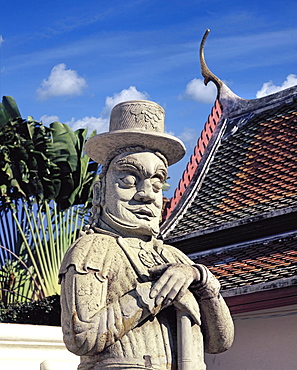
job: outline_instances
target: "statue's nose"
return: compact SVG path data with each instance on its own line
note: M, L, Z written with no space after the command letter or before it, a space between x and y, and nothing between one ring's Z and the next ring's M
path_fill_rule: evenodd
M156 195L151 184L150 179L145 179L139 183L137 187L137 191L134 197L134 199L141 202L151 202L155 201L156 197Z

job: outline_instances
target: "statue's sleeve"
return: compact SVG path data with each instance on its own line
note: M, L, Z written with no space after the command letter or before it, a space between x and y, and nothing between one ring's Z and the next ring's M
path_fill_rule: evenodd
M200 281L194 283L189 287L199 305L201 317L201 327L204 338L204 344L205 352L210 353L220 353L230 348L233 342L234 336L234 327L231 315L228 307L220 292L220 284L218 280L210 271L207 267L201 264L195 264L185 255L180 251L175 248L170 246L166 246L175 257L178 262L190 264L199 271Z
M124 336L128 331L132 329L148 316L150 312L147 308L143 307L140 297L135 289L123 293L110 300L107 290L108 286L108 276L102 276L97 265L96 270L89 268L82 272L77 271L78 269L69 253L66 257L71 264L64 263L62 271L60 275L61 285L61 299L62 315L61 317L64 341L68 349L72 352L78 355L92 355L100 352ZM107 262L103 260L107 258L103 253L102 258L101 267L102 271ZM86 246L85 255L88 253L88 246Z
M220 292L220 284L218 280L204 265L194 264L193 266L198 269L202 278L198 284L192 284L190 288L197 300L200 308L202 328L202 330L204 337L204 348L206 353L220 353L225 351L231 347L234 337L234 327L231 315L228 307Z

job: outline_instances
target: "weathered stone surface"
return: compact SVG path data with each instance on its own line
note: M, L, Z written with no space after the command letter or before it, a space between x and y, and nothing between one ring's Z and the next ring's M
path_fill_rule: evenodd
M119 136L109 135L110 153L104 153L106 161L100 180L94 187L92 214L89 225L84 234L69 249L64 258L60 272L62 288L62 324L65 344L70 351L82 357L79 369L156 369L205 370L204 350L209 353L220 353L229 348L233 340L233 325L228 308L219 292L220 287L218 282L206 267L194 264L183 253L157 239L162 206L162 187L167 177L168 153L181 148L178 141L163 134L163 122L154 113L162 111L156 103L137 102L137 111L141 116L141 125L145 124L146 131L141 127L141 147L136 135L126 148L128 133L136 128L131 126L130 115L135 113L135 102L117 105L112 116L118 122L111 122L111 127L123 133L122 148L117 141ZM102 150L102 140L104 133L86 147L87 153L96 160L101 154L95 152ZM152 130L166 140L166 147L156 148L152 136Z

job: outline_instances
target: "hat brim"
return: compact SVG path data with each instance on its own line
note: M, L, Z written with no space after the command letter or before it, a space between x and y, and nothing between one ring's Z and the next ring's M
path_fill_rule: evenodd
M168 161L168 165L171 165L179 161L185 154L186 148L180 139L168 134L164 134L143 132L139 130L120 130L99 134L89 138L85 146L86 154L97 163L104 164L110 153L115 150L125 147L132 146L142 146L154 151L158 151L166 157Z

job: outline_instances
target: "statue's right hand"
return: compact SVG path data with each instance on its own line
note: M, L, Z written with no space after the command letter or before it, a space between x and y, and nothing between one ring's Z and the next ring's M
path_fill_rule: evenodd
M167 306L171 305L174 300L180 300L186 292L191 284L195 281L199 281L200 276L199 272L196 268L191 265L184 264L178 263L174 263L176 264L165 265L165 270L152 287L150 294L151 298L155 299L155 306L159 306L161 303L163 306ZM159 267L162 268L162 265Z
M153 280L155 280L159 279L160 276L166 271L168 267L172 265L172 263L166 263L168 264L157 265L149 269L150 278Z

